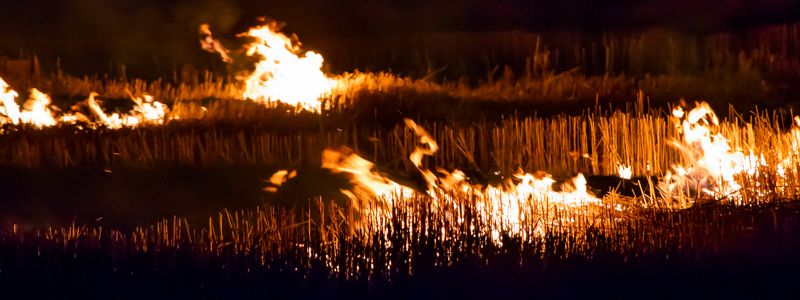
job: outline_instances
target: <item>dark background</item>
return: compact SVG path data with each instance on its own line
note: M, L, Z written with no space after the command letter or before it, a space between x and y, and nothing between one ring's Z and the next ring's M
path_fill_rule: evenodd
M287 23L285 31L297 33L307 47L325 53L324 47L333 41L368 40L372 37L437 32L478 32L515 30L541 32L556 30L579 30L588 32L638 30L655 27L691 32L712 32L736 30L757 24L795 22L800 14L800 1L784 0L647 0L643 1L617 0L596 1L588 0L516 0L494 1L472 0L407 1L387 0L352 1L330 0L284 0L264 1L242 0L176 0L168 1L146 0L8 0L0 2L0 56L15 57L37 55L45 69L54 67L58 57L63 68L74 74L102 74L114 69L113 64L125 64L132 76L146 77L160 76L189 64L203 68L216 64L215 59L199 50L196 33L198 24L206 22L211 23L216 34L232 49L238 41L234 36L256 22L258 16L267 16ZM336 69L353 69L361 66L339 64ZM328 62L335 65L342 60L334 57Z

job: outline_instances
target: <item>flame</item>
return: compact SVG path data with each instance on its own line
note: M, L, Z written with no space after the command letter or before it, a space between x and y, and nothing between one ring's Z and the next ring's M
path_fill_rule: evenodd
M376 171L373 163L356 154L346 146L337 150L331 149L325 149L322 154L322 168L327 169L334 173L342 173L350 175L352 188L341 190L342 194L349 198L352 209L351 213L358 222L354 223L355 229L371 231L375 230L380 231L392 217L392 208L395 204L395 200L411 199L416 195L416 191L412 188L400 184L384 176Z
M10 124L17 125L24 124L39 127L48 127L63 124L85 123L94 126L103 126L114 129L125 127L132 127L144 125L160 125L165 123L169 109L165 104L154 100L152 96L146 94L141 97L130 95L134 105L130 112L123 114L117 113L107 114L97 100L99 94L92 92L86 100L72 107L70 111L59 116L50 109L51 97L35 88L31 90L29 99L23 105L21 109L16 100L18 94L0 77L0 124ZM94 120L80 112L81 107L86 107L94 118Z
M628 179L628 180L632 178L632 170L631 166L627 165L621 165L621 164L617 166L618 174L618 176L623 179Z
M588 191L585 177L581 173L559 186L559 190L553 189L556 182L547 172L526 173L520 170L510 179L500 184L483 187L469 182L464 172L456 169L451 172L443 169L437 169L439 176L423 166L422 159L435 153L438 149L436 142L425 130L410 119L405 119L405 125L417 135L419 144L408 158L415 165L427 184L427 193L421 194L413 188L400 184L377 172L373 163L345 148L337 150L325 149L322 156L322 168L338 173L345 173L351 176L352 189L342 191L363 215L380 218L365 218L377 222L380 227L392 214L391 207L401 201L418 196L426 196L430 198L434 207L441 207L447 205L455 205L452 200L460 196L465 196L476 200L476 207L488 224L495 241L499 243L501 233L520 235L524 233L522 227L531 216L530 212L543 206L564 208L581 207L592 204L602 204L601 200Z
M278 188L289 180L294 178L298 173L294 170L290 171L286 170L279 170L271 176L268 181L272 186L265 187L264 190L272 193L277 192Z
M131 98L134 102L136 104L133 109L133 113L137 120L137 124L140 123L155 125L159 125L163 124L167 116L168 110L167 106L161 102L155 101L151 95L146 94L141 97L136 97L131 94Z
M206 24L201 24L199 27L200 42L202 49L208 52L213 53L219 54L222 61L229 64L233 62L233 59L229 55L230 51L223 46L219 40L213 38L212 33L210 29L210 25Z
M387 202L388 207L392 205L392 196L397 195L405 197L410 197L414 195L415 191L411 188L400 184L382 175L375 170L375 165L371 162L363 158L355 153L347 147L342 147L338 150L330 149L324 149L322 156L322 168L327 169L334 173L346 173L352 176L351 182L354 186L356 194L361 196L368 195Z
M587 182L583 175L579 174L564 183L560 184L560 191L556 191L553 187L556 182L549 173L541 171L533 173L525 173L520 170L513 177L521 181L515 185L509 180L505 186L489 186L485 192L478 199L476 207L491 223L490 229L493 240L501 245L500 238L501 233L513 235L521 235L526 238L523 224L541 224L550 221L540 216L540 220L529 220L542 205L546 211L561 209L567 209L583 207L593 204L601 205L602 201L587 190ZM541 227L537 226L537 232L541 232Z
M93 126L104 126L108 128L115 129L126 127L135 127L145 125L163 125L167 117L168 109L166 105L160 102L154 100L152 96L146 94L141 97L137 97L130 95L131 99L134 103L133 109L126 114L120 114L116 112L109 114L106 113L100 104L97 99L99 95L93 91L87 99L72 107L72 112L61 117L62 122L73 123L80 122L87 123ZM86 106L94 117L94 121L78 111L81 106Z
M794 120L794 124L793 128L791 132L791 138L790 136L792 151L795 156L800 156L800 116L795 116L793 120Z
M716 199L727 198L734 200L741 200L741 196L738 192L742 187L737 177L743 174L755 175L759 166L765 165L763 157L758 157L753 154L745 154L741 151L732 151L727 139L718 132L719 119L708 104L704 102L696 103L696 108L686 113L679 107L673 110L672 119L676 126L676 130L683 135L682 141L675 140L671 141L672 145L681 152L687 162L687 166L675 165L666 173L659 185L660 189L671 197L693 195L711 197Z
M10 86L0 77L0 101L2 105L0 112L4 116L0 121L3 124L10 123L15 125L22 124L26 124L38 127L52 126L57 123L49 107L51 102L50 97L36 89L31 89L30 98L26 101L21 110L16 101L18 93L10 88Z
M422 166L422 159L426 156L432 156L439 150L438 145L434 139L430 136L426 130L408 118L404 119L405 126L413 131L418 138L419 144L411 154L410 153L409 159L414 165L426 181L428 190L431 191L440 188L437 183L439 180L435 174Z
M301 53L300 43L293 40L279 32L279 25L275 22L270 22L264 25L252 28L242 35L253 39L254 41L246 46L246 55L251 56L257 56L261 59L256 63L254 71L245 77L245 89L243 93L244 98L267 103L275 101L295 106L299 108L317 112L321 110L320 98L330 93L335 84L335 80L328 78L321 70L324 59L321 55L312 51Z
M23 106L24 110L20 112L20 120L22 123L31 124L38 127L49 126L53 126L57 123L49 107L51 100L49 96L34 88L31 91L30 98Z
M0 77L0 100L2 103L2 107L0 107L0 113L2 113L4 117L2 120L2 124L8 123L19 124L20 118L20 110L19 106L16 102L16 98L18 97L18 93L10 88L10 86Z
M797 161L800 160L800 116L795 116L793 119L793 127L788 136L788 144L789 148L787 152L776 168L776 172L780 179L785 179L786 173L790 170L796 170L797 166Z

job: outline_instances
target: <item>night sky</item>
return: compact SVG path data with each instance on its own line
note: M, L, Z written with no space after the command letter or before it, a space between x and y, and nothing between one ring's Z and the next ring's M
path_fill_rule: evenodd
M36 54L46 63L59 56L63 64L78 72L88 72L112 61L164 70L205 59L206 55L198 50L196 30L198 23L210 22L218 36L235 41L234 34L252 25L258 16L267 16L287 23L285 31L297 33L306 44L314 47L315 41L355 37L364 38L397 34L429 32L522 30L526 31L577 30L591 31L640 29L658 27L695 32L720 31L746 27L753 24L791 22L800 19L800 1L786 0L682 0L674 1L652 0L641 1L619 0L594 1L590 0L529 1L519 0L493 1L473 0L407 1L387 0L351 1L329 0L284 0L268 1L234 0L165 1L147 0L14 0L0 2L0 55L16 57L21 53Z

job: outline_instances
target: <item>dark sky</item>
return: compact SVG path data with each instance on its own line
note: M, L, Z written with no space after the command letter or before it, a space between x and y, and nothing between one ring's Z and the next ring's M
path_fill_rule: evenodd
M332 0L173 0L169 1L147 0L2 0L0 4L0 55L17 56L20 51L35 53L44 58L60 57L74 63L80 58L91 58L93 64L103 64L109 61L134 62L147 61L150 68L169 69L182 62L199 59L203 54L197 52L196 29L199 23L210 22L218 36L230 37L252 24L257 16L268 16L288 23L286 31L298 33L301 39L312 44L317 39L336 37L367 37L387 34L453 31L529 30L574 29L597 31L613 28L637 29L652 26L660 26L691 31L714 31L742 27L753 24L795 21L800 14L800 1L792 0L559 0L506 0L498 1L476 0L364 0L354 1Z

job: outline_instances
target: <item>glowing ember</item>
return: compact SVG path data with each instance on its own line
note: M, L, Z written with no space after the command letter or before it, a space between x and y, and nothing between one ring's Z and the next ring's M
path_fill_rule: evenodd
M246 77L243 98L264 102L277 101L312 111L320 111L321 107L320 98L328 94L334 86L335 81L327 77L321 70L323 59L321 55L311 51L301 53L300 43L293 40L279 32L279 26L275 21L267 24L253 28L241 35L255 40L246 47L247 56L257 56L261 59L256 63L254 71Z

